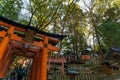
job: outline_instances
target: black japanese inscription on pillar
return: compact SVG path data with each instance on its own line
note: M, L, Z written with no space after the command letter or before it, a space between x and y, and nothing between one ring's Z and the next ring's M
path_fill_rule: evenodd
M35 31L28 29L27 30L25 33L25 35L24 39L28 42L33 42L34 41L34 37Z

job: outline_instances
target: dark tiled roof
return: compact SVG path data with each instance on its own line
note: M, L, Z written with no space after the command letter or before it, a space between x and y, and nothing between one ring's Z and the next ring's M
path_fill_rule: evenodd
M106 56L105 55L106 59L108 59L113 58L117 60L120 60L120 47L118 46L112 46Z
M2 16L0 16L0 21L2 21L15 26L22 28L26 30L29 29L33 30L37 33L47 36L61 40L65 37L67 36L63 35L49 33L39 30L36 28L32 26L24 25L13 21L6 18Z
M75 69L68 69L68 74L74 75L78 75L80 73Z

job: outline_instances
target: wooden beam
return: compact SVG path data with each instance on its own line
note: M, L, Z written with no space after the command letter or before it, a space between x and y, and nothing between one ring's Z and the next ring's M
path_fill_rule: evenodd
M12 40L19 41L23 41L23 38L18 36L16 35L18 34L12 34L10 38Z
M25 32L25 29L19 28L18 26L12 25L2 21L0 21L0 25L4 26L8 28L12 27L11 26L16 28L14 29L20 31Z
M40 42L34 41L33 44L42 48L43 48L43 42L41 40Z
M29 45L37 46L43 48L43 42L41 41L39 42L35 41L32 43L26 42L21 38L19 37L15 34L14 33L11 37L11 39L19 42L26 43ZM53 51L57 51L58 53L59 49L59 48L55 46L53 46L50 44L48 44L48 49Z
M59 39L57 39L47 36L40 34L37 33L36 35L42 38L48 37L49 41L53 41L57 43L59 42Z
M35 53L35 52L39 52L40 50L40 48L29 48L27 49L25 48L21 45L16 43L16 44L11 42L10 45L15 48L17 48L23 50L27 50L27 51Z
M51 45L52 44L48 44L48 50L54 51L58 52L59 50L59 48Z
M0 25L10 28L11 26L15 28L15 30L21 31L24 32L27 30L17 27L19 26L12 25L2 21L0 21ZM59 39L57 39L47 36L40 34L37 33L36 35L42 38L49 37L47 38L51 41L53 41L57 43L59 42Z
M21 50L14 49L14 55L17 55L17 56L23 56L23 57L33 58L35 54L36 53L26 52L26 53L22 53ZM20 53L21 52L21 53Z
M59 48L55 46L53 46L50 44L48 44L48 50L50 50L58 52L59 50ZM43 42L36 42L36 40L33 44L41 47L42 49L43 47Z

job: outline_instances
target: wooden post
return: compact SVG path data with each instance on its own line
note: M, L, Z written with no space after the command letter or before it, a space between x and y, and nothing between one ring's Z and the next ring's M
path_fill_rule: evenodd
M0 67L2 70L0 73L0 78L4 78L8 70L8 68L12 58L13 51L10 47L10 51L8 51L9 54L7 56L7 60L4 61L4 65L0 66Z
M14 27L10 27L10 28L6 34L5 32L5 35L2 40L0 44L0 65L1 63L0 67L1 71L0 69L0 77L4 77L7 70L4 70L8 68L8 64L9 64L11 56L8 56L8 57L7 61L6 58L3 57L7 56L7 52L6 54L5 52L8 46L10 40L10 36L14 33ZM6 64L5 65L3 64L5 61ZM3 70L2 71L2 69L3 69Z
M37 73L37 67L38 57L38 53L34 56L33 60L31 72L29 80L36 80L36 79L37 75L36 77Z
M4 69L7 62L9 59L7 59L11 56L9 56L11 51L11 46L8 46L6 51L5 52L6 56L5 54L4 59L3 58L0 64L2 64L2 66L0 66L0 74L3 70L3 67Z
M35 55L33 59L32 67L30 71L30 75L28 80L34 80L34 76L32 76L36 73L34 73L35 65L35 57L36 59Z
M41 62L40 60L41 64L41 68L40 71L41 69L40 74L40 79L38 80L46 80L47 78L47 67L48 53L48 37L45 37L44 40L44 45L41 56Z
M7 47L10 40L10 37L13 32L14 34L14 27L10 27L10 28L6 34L5 37L4 36L0 44L0 63L2 58L3 59L5 53L4 53Z
M36 54L38 54L37 57L35 64L36 62L36 72L35 79L33 80L40 80L41 68L41 59L40 61L41 57L40 53L41 54L41 53L42 52L38 53Z
M105 64L102 65L103 69L103 70L106 75L110 75L112 72L113 71L109 68L107 68L109 67Z

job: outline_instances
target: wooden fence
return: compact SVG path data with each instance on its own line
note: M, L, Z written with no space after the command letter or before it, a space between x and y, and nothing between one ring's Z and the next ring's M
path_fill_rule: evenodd
M79 71L79 75L75 75L77 76L71 78L71 76L66 75L66 72L63 76L62 71L59 70L54 72L54 70L52 74L51 72L51 76L48 74L49 77L51 77L51 79L48 78L48 80L120 80L120 74L116 75L112 75L106 76L102 73L98 71L84 72L82 68L77 71Z

